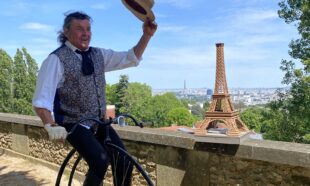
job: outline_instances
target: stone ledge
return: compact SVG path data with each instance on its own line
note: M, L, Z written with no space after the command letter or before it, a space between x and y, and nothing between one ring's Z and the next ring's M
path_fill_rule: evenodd
M286 142L277 141L263 140L247 140L240 144L240 145L236 155L238 157L250 159L260 160L264 161L277 163L282 164L286 164L296 166L306 167L310 168L310 144L302 144Z
M124 127L114 126L122 139L160 145L186 149L191 150L206 151L210 152L227 154L242 158L285 164L310 168L310 144L301 144L285 142L264 140L254 140L250 139L240 140L235 140L234 144L230 138L221 138L221 139L205 137L205 139L200 137L198 138L193 135L180 132L173 132L150 128L142 128L128 126ZM0 121L42 127L42 124L39 118L35 116L26 116L14 114L0 113Z
M16 114L6 113L1 113L0 111L0 121L8 122L12 123L23 124L27 125L43 127L43 125L40 119L36 116L32 116Z
M120 127L116 126L115 128L122 138L123 139L162 145L176 147L191 150L198 150L233 155L237 157L256 160L260 160L264 161L303 167L310 167L310 144L302 144L286 142L265 140L256 140L247 138L243 139L220 138L212 137L197 137L193 135L180 132L176 132L166 131L158 129L146 128L141 129L136 127Z
M154 128L142 128L131 126L122 127L115 125L114 128L121 137L122 139L147 143L156 144L181 148L188 149L194 149L195 144L195 140L191 137L191 135L180 132L171 132Z

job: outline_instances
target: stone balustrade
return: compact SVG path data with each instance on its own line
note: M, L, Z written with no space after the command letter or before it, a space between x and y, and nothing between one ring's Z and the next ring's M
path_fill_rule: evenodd
M145 166L151 177L158 186L183 186L234 185L310 185L310 145L275 141L261 140L255 140L245 137L241 138L221 137L199 137L179 132L171 132L158 129L146 128L141 129L136 127L121 127L115 126L116 130L125 142L126 146L130 153L137 157L138 161ZM4 153L17 154L42 163L49 162L57 169L71 148L69 144L63 144L49 141L46 133L41 122L38 117L0 113L0 151Z

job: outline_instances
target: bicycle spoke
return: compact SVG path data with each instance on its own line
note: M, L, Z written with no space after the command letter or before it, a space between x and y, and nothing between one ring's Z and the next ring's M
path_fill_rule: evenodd
M119 153L115 151L113 151L112 153L113 159L112 157L113 163L112 169L113 173L114 176L112 177L114 177L113 180L116 186L117 184L118 186L117 182L117 178L116 180L115 175L117 175L117 171L118 163Z
M125 179L128 173L129 173L129 169L130 169L132 165L130 161L127 161L128 162L128 165L124 174L123 175L123 180L122 185L124 185L126 179ZM124 156L124 162L127 162L126 161L125 159L127 158ZM125 163L124 164L124 166L123 170L125 170Z
M128 184L126 179L131 179L131 185L147 185L152 186L154 185L152 181L150 179L148 175L133 157L132 157L125 151L119 147L113 144L107 144L110 153L114 155L113 162L110 163L113 165L113 170L114 184L118 186L119 184L117 183L118 179L122 178L121 183L122 186ZM121 175L117 175L117 171L118 172L122 171ZM122 163L122 167L116 166L121 163ZM120 168L123 170L116 170Z

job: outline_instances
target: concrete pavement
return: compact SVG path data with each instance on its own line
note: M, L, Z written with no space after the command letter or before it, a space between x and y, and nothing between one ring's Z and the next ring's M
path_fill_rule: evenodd
M57 171L50 168L39 163L31 161L26 158L10 156L10 155L2 153L0 156L0 186L51 186L55 185L55 181L57 176ZM75 180L73 185L80 185L82 184ZM66 177L61 185L66 185Z

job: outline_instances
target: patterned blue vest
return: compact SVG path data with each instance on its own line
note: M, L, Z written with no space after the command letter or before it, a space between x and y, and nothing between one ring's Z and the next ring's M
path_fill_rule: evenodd
M54 102L54 114L56 122L60 124L73 123L78 122L81 118L86 117L94 117L98 119L104 117L105 112L106 108L105 91L105 86L104 59L101 51L97 48L92 48L90 55L92 60L94 64L94 73L86 76L82 74L82 60L78 58L74 51L73 51L65 45L63 45L52 53L58 56L64 68L64 81L63 86L57 89Z

